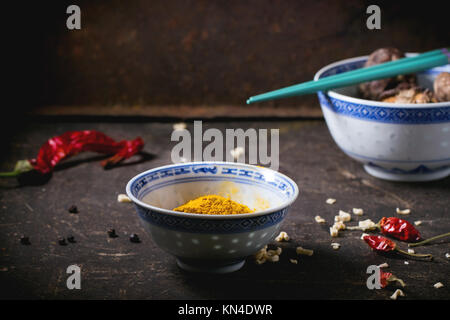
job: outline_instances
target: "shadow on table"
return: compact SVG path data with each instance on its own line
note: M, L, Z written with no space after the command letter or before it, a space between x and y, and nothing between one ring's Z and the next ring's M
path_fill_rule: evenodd
M4 183L0 184L0 189L12 189L19 188L23 186L38 186L46 184L52 177L53 173L43 175L33 170L21 174L15 178L10 178ZM96 162L100 162L110 157L110 155L94 155L96 156L71 158L70 158L62 162L55 166L54 172L62 171L85 163ZM112 170L116 168L132 166L152 160L157 156L147 152L141 152L137 155L133 156L134 157L109 167L106 167L105 170Z
M80 164L92 162L99 162L103 160L108 159L111 155L97 155L92 157L77 159L69 159L57 165L54 170L55 172L63 170L80 165ZM115 168L124 167L135 165L149 161L150 161L156 157L156 155L143 151L138 154L134 156L130 159L125 160L113 166L105 168L106 170L110 170Z
M261 265L257 265L252 258L248 258L242 269L233 273L221 274L191 273L183 270L179 270L184 285L201 298L214 299L329 299L335 297L345 298L346 292L352 290L352 295L368 290L365 284L365 274L367 266L361 267L359 263L342 256L337 263L335 254L324 252L310 257L306 256L298 256L295 252L295 248L284 248L279 262L275 263L267 262ZM289 259L296 259L298 264L291 263Z

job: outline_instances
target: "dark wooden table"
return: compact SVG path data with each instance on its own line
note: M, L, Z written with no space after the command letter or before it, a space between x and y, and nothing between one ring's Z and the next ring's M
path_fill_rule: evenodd
M339 238L331 238L328 229L339 209L348 211L355 207L362 207L366 213L360 218L353 218L354 222L369 218L376 221L383 216L394 216L396 207L411 208L410 221L423 220L420 230L424 237L450 231L450 179L427 183L396 183L379 180L367 175L360 164L350 159L339 150L332 140L324 123L320 121L240 122L206 122L203 127L230 128L280 128L280 171L294 179L300 187L300 196L291 209L282 228L291 238L291 242L279 244L284 249L279 262L256 265L250 257L242 269L234 273L223 275L188 274L177 267L174 258L158 248L141 226L132 205L117 202L117 195L124 192L127 181L136 174L147 169L170 163L172 123L81 122L31 121L12 138L0 164L2 171L10 169L17 159L32 158L46 138L69 130L98 129L118 139L142 136L146 143L146 156L136 158L110 170L103 170L99 162L103 158L93 153L79 155L66 161L58 167L49 181L40 185L18 186L15 180L1 181L0 198L0 298L117 299L388 299L395 289L369 290L366 286L366 267L388 262L390 271L406 282L404 299L450 299L450 260L444 256L450 249L449 241L421 248L415 251L432 253L436 259L431 262L374 254L360 238L361 232L343 231ZM67 266L77 263L81 268L81 290L67 290ZM297 256L294 249L299 246L315 250L313 256ZM57 239L73 235L77 242L66 246L59 246ZM136 232L143 241L138 244L129 242L128 235ZM107 237L108 228L115 228L120 237L113 239ZM316 215L322 216L330 224L320 225L313 220ZM22 235L30 236L31 245L22 245L19 240ZM79 208L79 214L70 214L66 209L73 204ZM339 242L342 246L337 252L331 248L330 242ZM338 199L335 205L327 205L324 201L330 197ZM432 286L439 280L446 286L438 290ZM298 258L298 265L290 264L289 258Z

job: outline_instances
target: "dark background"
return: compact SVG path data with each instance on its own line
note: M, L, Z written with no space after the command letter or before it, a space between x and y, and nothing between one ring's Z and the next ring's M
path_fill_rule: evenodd
M114 106L119 114L140 114L147 106L158 106L164 116L168 113L167 108L177 106L202 107L207 115L209 109L223 107L219 113L229 116L228 106L243 106L246 99L251 95L312 79L315 72L323 66L337 60L367 54L381 46L394 46L406 51L424 51L446 46L449 40L448 12L443 1L432 2L394 1L376 2L370 1L230 0L226 1L184 0L114 1L38 1L28 4L18 3L3 11L8 26L5 50L10 57L4 61L8 71L7 92L19 92L11 106L16 111L30 110L38 106L41 113L62 114L66 113L93 114L106 112L104 106ZM297 115L317 115L318 105L314 96L294 98L261 104L261 108L284 107L299 107ZM82 30L69 31L66 27L66 7L75 3L81 7ZM371 4L379 4L382 14L382 30L368 30L366 26L366 7ZM149 115L158 116L158 109L154 109ZM316 110L308 113L309 108Z

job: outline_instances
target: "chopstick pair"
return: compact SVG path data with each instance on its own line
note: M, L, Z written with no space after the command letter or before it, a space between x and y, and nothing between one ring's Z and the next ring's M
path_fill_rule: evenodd
M365 68L354 70L323 78L316 81L310 81L261 94L251 97L247 100L247 104L275 99L285 98L294 96L314 93L320 91L325 91L337 88L358 84L363 82L392 77L403 74L407 74L421 71L450 63L450 53L447 47L423 53L413 57L408 57L388 62Z

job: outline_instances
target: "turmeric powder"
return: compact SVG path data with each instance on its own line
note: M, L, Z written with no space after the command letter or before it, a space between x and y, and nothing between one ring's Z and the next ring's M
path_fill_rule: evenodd
M237 214L250 213L254 211L245 205L240 204L228 198L216 195L205 195L190 201L185 204L180 206L173 209L175 211L190 213L207 214L225 215L226 214Z

